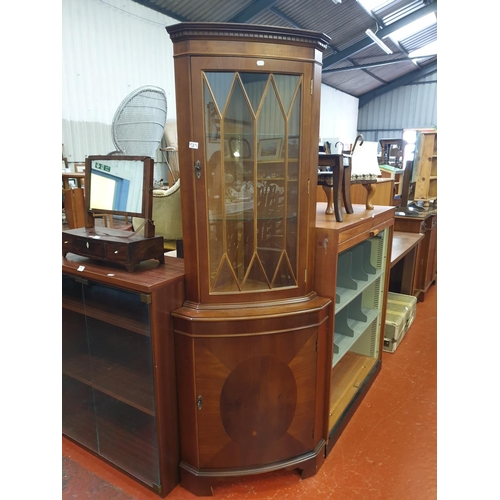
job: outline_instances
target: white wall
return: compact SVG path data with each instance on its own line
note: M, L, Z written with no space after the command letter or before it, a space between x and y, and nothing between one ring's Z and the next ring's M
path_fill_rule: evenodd
M337 138L345 144L353 144L357 135L358 109L358 105L359 99L323 84L322 83L321 88L320 132L320 136L323 141L328 139Z
M143 85L155 85L164 89L167 96L167 120L175 118L176 114L172 43L165 27L179 22L129 0L62 0L62 141L69 163L83 162L88 155L106 154L114 150L111 133L111 125L114 114L121 101L132 91Z

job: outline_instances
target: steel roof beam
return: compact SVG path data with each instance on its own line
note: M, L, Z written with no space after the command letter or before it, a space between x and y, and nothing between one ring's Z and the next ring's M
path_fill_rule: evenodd
M411 84L415 80L422 77L437 71L437 58L436 61L430 64L425 66L421 69L416 70L401 77L382 87L378 88L366 93L359 97L359 103L358 107L360 108L375 98L381 95L397 88L403 85Z
M303 27L298 24L288 16L281 12L281 11L274 7L270 7L269 10L271 11L291 25L293 27L299 29L303 29Z
M359 65L348 66L340 68L323 70L323 74L329 74L342 72L356 70L360 70L375 67L394 64L403 62L407 62L410 60L425 59L423 58L435 57L435 54L430 56L421 56L407 57L398 59L394 59L385 61L381 61Z
M249 22L262 11L273 6L276 2L276 0L257 0L241 11L226 22L245 23Z

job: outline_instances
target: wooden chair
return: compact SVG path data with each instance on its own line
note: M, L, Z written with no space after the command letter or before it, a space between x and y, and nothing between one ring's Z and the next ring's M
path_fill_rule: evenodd
M380 174L376 154L373 159L375 163L369 160L360 162L362 168L357 168L353 170L353 157L358 142L360 147L364 141L363 137L360 133L356 138L352 151L339 154L318 154L318 161L319 168L318 175L318 185L322 186L327 197L327 203L326 214L335 214L336 222L342 222L343 220L341 209L342 201L347 214L352 214L354 210L352 206L350 192L351 184L360 184L364 186L367 191L367 195L365 204L366 209L370 210L374 208L372 201L376 188L377 178Z

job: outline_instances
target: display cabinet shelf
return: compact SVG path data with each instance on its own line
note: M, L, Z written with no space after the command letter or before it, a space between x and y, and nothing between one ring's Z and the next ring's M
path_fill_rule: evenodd
M98 391L90 389L92 396L88 397L86 401L82 398L75 398L75 395L81 395L87 386L68 376L63 375L63 411L64 433L69 437L78 436L77 441L114 465L119 467L146 484L156 483L158 475L158 451L155 442L157 441L154 417L118 400Z
M349 408L355 407L357 402L378 371L378 365L376 359L357 354L353 349L346 353L332 371L331 369L330 390L328 424L328 432L327 451L328 453L331 449L346 422L349 418Z
M149 336L150 334L148 327L144 323L144 322L130 317L125 310L123 315L106 311L102 306L84 306L77 301L63 296L63 307L68 310L78 313L83 313L85 311L86 316L90 317L97 320L105 320L109 323L119 327L125 328L129 330L142 335Z
M147 373L139 373L135 367L128 367L117 363L113 363L95 356L91 356L90 361L92 368L92 378L88 378L88 372L89 358L84 352L82 354L64 359L62 369L63 373L74 378L79 381L153 416L155 415L154 404L154 395L148 382Z
M383 329L388 287L390 251L394 221L395 208L378 206L369 212L364 206L353 205L354 213L346 215L344 221L338 222L323 212L325 204L320 202L317 209L316 236L315 285L320 295L335 299L334 314L329 328L330 370L328 374L328 392L329 396L328 421L325 437L327 454L329 452L381 367L383 345Z
M368 281L356 280L352 279L352 284L356 286L356 288L350 288L344 287L337 285L336 294L336 310L337 312L344 308L347 305L356 297L367 288L382 275L382 270L377 270L375 274L369 277ZM345 280L342 284L346 284Z
M357 320L347 317L342 317L342 314L336 315L335 322L337 328L337 323L341 323L338 327L340 331L334 331L334 353L332 366L335 366L352 347L356 342L372 325L379 315L379 311L374 310L364 309L362 311L365 316L365 320Z

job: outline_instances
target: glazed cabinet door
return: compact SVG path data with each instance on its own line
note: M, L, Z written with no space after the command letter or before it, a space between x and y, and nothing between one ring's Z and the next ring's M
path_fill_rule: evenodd
M232 302L231 296L269 292L291 295L304 294L306 258L305 244L307 237L307 184L309 177L306 142L310 139L304 132L303 110L311 106L310 84L312 79L311 68L303 64L255 58L222 58L214 69L214 58L193 58L191 71L193 77L193 135L198 146L193 167L195 194L198 214L207 214L198 226L198 233L202 302Z
M158 489L160 483L150 328L149 295L132 292L63 274L63 433L79 442L150 486Z
M96 421L94 392L91 382L92 378L91 361L88 352L88 335L84 310L83 288L81 281L63 274L62 281L63 302L62 315L62 423L63 433L77 441L94 452L98 452L97 425Z
M303 454L314 449L317 353L316 349L318 333L318 328L309 328L302 331L266 335L265 339L248 336L225 338L198 338L193 341L195 364L195 391L196 399L191 406L196 406L196 416L198 437L197 450L199 458L198 468L213 470L259 467L267 463L273 463Z

